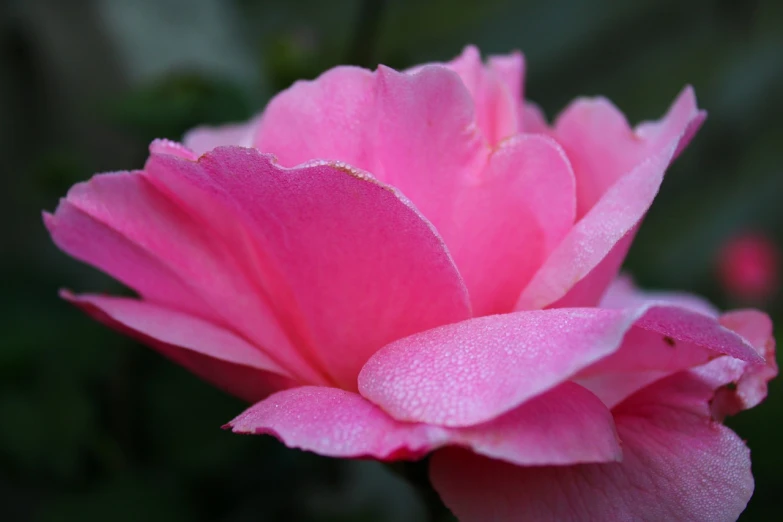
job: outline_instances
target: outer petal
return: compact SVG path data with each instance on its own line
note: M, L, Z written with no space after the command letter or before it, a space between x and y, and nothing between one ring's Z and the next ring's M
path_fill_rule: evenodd
M611 414L598 398L584 388L573 383L565 383L524 403L515 409L489 422L464 428L448 428L449 444L467 447L479 454L520 465L553 465L595 462L620 461L622 454L620 444Z
M200 157L197 162L172 155L153 153L145 168L152 182L179 201L237 252L243 252L257 275L257 291L275 305L278 315L304 356L341 388L355 389L358 370L378 348L396 338L469 317L470 313L465 287L449 255L434 229L401 194L361 172L339 164L318 163L287 170L278 166L271 157L252 149L222 146Z
M255 269L247 264L244 249L225 242L225 236L217 233L177 202L178 195L170 196L161 192L143 172L97 175L87 182L75 185L61 202L54 215L45 215L45 221L55 243L67 253L106 272L140 293L146 301L194 315L238 332L276 360L301 382L319 383L325 381L308 362L298 355L269 302L257 289ZM208 212L220 206L214 197L207 196L200 203L200 213ZM192 155L190 151L169 142L166 151L182 155ZM234 225L241 228L241 221Z
M595 464L561 467L518 467L480 457L461 450L442 450L434 455L431 464L431 480L445 502L462 521L507 521L526 520L593 521L613 520L734 521L744 509L753 491L753 482L748 449L734 433L709 418L708 402L713 389L690 373L679 374L646 389L619 407L614 415L623 445L622 463Z
M765 358L765 364L754 363L722 357L693 371L715 387L719 387L711 403L711 410L714 418L719 419L756 406L767 396L767 383L778 374L775 350L775 339L772 334L772 322L765 313L754 310L741 310L724 314L720 319L721 323L749 340Z
M357 394L334 388L304 387L280 392L250 408L226 426L237 433L272 434L289 446L335 457L370 457L386 460L418 458L436 448L448 445L468 447L481 454L522 465L565 464L618 460L621 453L611 414L592 393L574 384L567 383L488 423L468 428L445 428L426 424L399 422Z
M603 304L613 306L652 307L626 336L620 349L608 357L583 370L575 380L597 394L610 408L645 386L675 372L692 368L706 363L723 354L729 354L721 364L737 368L768 368L770 364L774 365L774 353L771 360L764 344L770 336L771 326L768 318L760 312L731 312L720 317L710 304L695 296L684 294L660 292L643 292L634 288L629 280L620 280L613 285ZM747 357L747 346L753 347L760 357ZM738 352L731 347L738 347L741 336L745 348ZM754 379L755 384L763 383L765 390L767 381ZM765 327L770 331L764 337Z
M450 426L468 426L484 422L510 410L541 393L556 386L581 369L614 351L632 322L620 312L594 309L561 309L482 317L428 331L393 343L380 351L365 365L359 377L359 389L363 395L400 420L425 422Z
M580 99L571 104L557 119L553 134L566 150L573 164L577 177L578 205L578 215L583 216L602 198L604 193L624 175L632 170L647 158L658 154L661 149L668 148L673 141L677 143L672 160L687 146L707 114L698 109L692 87L686 87L674 102L665 116L657 122L643 123L632 130L622 113L610 102L604 98Z
M200 155L213 149L219 146L228 146L233 145L245 147L251 147L253 144L253 139L258 118L254 119L244 123L226 125L215 127L203 126L192 129L185 134L182 141L184 146L192 150L196 155Z
M729 351L741 341L720 325L713 319L700 320L699 316L688 316L689 312L672 308L664 308L667 313L696 320L684 330L678 326L679 319L672 320L667 325L669 329L682 332L678 339L658 331L643 328L647 317L642 318L626 335L621 346L616 352L581 371L574 380L597 394L608 407L613 407L635 392L653 382L673 373L698 366L718 357L725 351ZM701 334L700 339L695 339L684 331L689 330ZM657 311L653 310L649 315L654 317ZM731 358L739 363L743 361Z
M272 434L290 447L302 449L327 456L348 458L368 456L383 460L393 460L399 458L416 458L422 456L445 440L445 435L441 430L422 424L402 423L393 419L380 409L356 393L329 387L300 387L278 393L253 406L225 426L237 433L262 434Z
M228 331L201 319L166 308L134 299L87 295L77 296L63 291L63 297L80 307L88 314L112 327L139 339L213 384L248 401L256 401L277 390L294 385L286 371L245 340Z
M701 314L717 318L720 314L719 310L707 300L699 296L683 292L671 291L655 291L643 290L635 286L633 280L630 276L623 274L616 278L611 284L599 305L602 308L628 308L642 305L652 302L663 303L688 309Z
M553 135L563 145L575 169L577 192L577 225L545 263L524 291L517 305L517 309L555 307L592 306L598 303L606 288L614 278L626 254L640 222L656 195L667 167L689 142L705 118L705 113L698 110L692 89L688 87L681 94L661 121L641 124L633 132L621 113L605 99L577 101L558 118Z
M333 69L312 82L300 82L271 101L258 128L254 144L262 151L274 153L284 165L292 166L316 158L342 161L371 173L380 180L401 190L435 226L448 246L466 282L477 315L509 310L534 270L573 223L576 190L570 166L560 147L543 137L521 138L504 143L493 152L477 130L470 87L479 88L488 73L480 62L476 51L465 50L463 74L477 76L467 87L457 74L443 66L427 65L407 74L381 67L375 72L347 67Z
M615 277L629 246L636 227L649 208L657 192L677 145L673 143L645 161L611 187L600 200L572 229L544 263L522 293L516 305L516 309L536 309L552 306L593 306L599 302L607 287Z
M199 256L208 247L207 239L179 208L148 183L141 173L99 174L87 182L78 184L71 188L53 215L44 214L45 223L57 245L70 255L93 265L115 277L150 300L165 305L204 315L209 314L209 305L179 274L183 272L189 278L198 276L198 270L183 261ZM171 248L171 243L179 233L178 249Z
M647 305L636 308L619 310L597 309L557 309L516 313L478 318L424 332L395 342L383 348L368 361L359 377L359 392L398 419L454 426L468 426L489 420L516 407L533 397L562 383L592 364L614 353L632 326L656 333L662 339L666 337L713 350L713 355L727 354L746 360L761 361L760 355L739 336L715 323L714 319L685 310L663 306Z

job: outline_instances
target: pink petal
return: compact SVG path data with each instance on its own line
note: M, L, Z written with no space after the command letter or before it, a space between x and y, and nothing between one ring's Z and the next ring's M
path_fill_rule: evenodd
M606 288L614 278L630 243L633 232L653 201L676 147L676 141L645 161L611 187L591 210L577 223L544 263L524 290L517 303L517 309L539 309L558 303L557 307L574 306L593 306L598 303ZM569 298L568 294L574 288L577 296Z
M520 52L506 57L495 57L487 67L482 63L480 53L475 46L467 46L461 55L445 65L459 75L474 100L477 125L488 143L495 144L507 137L516 134L518 125L517 116L517 108L521 100L522 58Z
M570 165L559 147L544 137L513 138L492 152L476 129L474 110L469 88L481 89L487 72L475 52L468 49L463 57L462 74L476 76L467 88L455 73L440 65L426 65L408 74L381 67L374 73L360 69L345 67L333 69L312 82L300 82L271 101L262 118L254 144L261 150L274 153L284 165L296 165L315 158L340 160L371 173L380 180L401 190L435 226L453 254L470 292L476 314L509 310L533 271L573 223L575 188Z
M491 71L503 82L511 97L517 103L521 103L524 98L524 81L526 66L524 57L520 51L515 51L507 55L494 55L489 57L488 61L488 65Z
M368 456L383 460L394 460L400 458L416 458L424 455L433 447L440 444L445 438L441 430L422 424L401 423L390 417L379 408L355 393L331 387L300 387L280 392L253 406L225 426L236 433L263 434L274 435L289 447L310 451L326 456L347 458Z
M515 409L489 422L464 428L450 428L446 430L449 435L449 445L468 447L478 454L520 465L553 465L595 462L620 461L622 453L611 413L598 398L584 388L573 383L565 383L524 403Z
M489 151L474 123L474 109L470 94L456 73L440 65L427 65L412 73L403 73L381 66L376 72L350 67L339 67L328 71L312 82L298 82L275 97L266 108L255 138L255 144L261 151L274 153L283 165L292 166L315 159L338 160L368 172L380 180L401 190L439 229L440 221L447 222L451 215L453 196L465 180L474 177L485 164Z
M54 242L67 253L106 272L140 293L146 301L194 315L239 332L280 363L292 376L304 382L323 382L323 378L296 351L269 303L256 289L254 268L247 266L244 252L227 244L223 237L177 202L177 195L164 195L143 172L97 175L87 182L74 185L53 215L44 216ZM187 158L191 152L172 142L159 142L154 146ZM211 198L205 198L201 209L213 208L217 203Z
M760 355L739 336L717 324L714 319L683 309L652 304L621 310L599 309L555 309L482 317L438 328L397 341L383 348L368 361L359 377L359 391L398 420L422 422L451 426L468 426L489 420L516 407L533 397L567 380L586 368L617 351L632 325L656 334L661 345L650 357L653 363L682 362L677 355L671 361L661 351L672 351L664 337L699 346L695 354L685 352L684 360L703 362L709 356L724 354L750 361L761 361ZM623 352L617 356L620 361L628 358ZM610 374L614 368L610 365L606 372Z
M602 308L628 308L643 305L650 302L663 303L688 309L701 314L717 318L720 314L719 310L707 300L699 296L683 292L643 290L635 286L632 277L623 274L615 279L610 286L598 306Z
M636 322L626 335L620 348L614 353L581 371L574 379L595 393L609 408L614 406L636 391L653 382L673 373L698 366L727 353L731 353L743 359L733 359L739 361L750 359L756 361L761 360L744 340L719 324L717 320L683 309L659 306L652 308ZM653 329L647 329L654 322Z
M567 383L488 423L468 428L446 428L424 424L397 421L358 394L334 388L320 387L303 387L282 391L251 407L227 425L236 433L271 434L290 447L302 449L333 457L371 457L383 460L410 459L419 458L433 449L447 445L468 447L481 454L523 465L601 462L620 459L620 449L611 414L595 396L577 385Z
M378 348L397 338L470 316L466 290L441 239L430 225L401 194L360 171L338 164L319 163L286 170L252 148L222 147L205 154L196 162L165 154L153 154L145 167L152 182L177 199L237 252L250 260L256 273L258 289L273 304L302 354L332 382L346 389L356 389L356 377L363 364Z
M766 358L764 363L741 361L725 357L717 359L696 370L700 377L709 382L718 389L711 403L711 411L714 418L721 419L757 405L767 396L767 383L779 374L775 354L775 339L772 333L772 322L765 313L754 310L741 310L724 314L720 319L721 324L743 336Z
M200 155L184 144L167 139L160 138L152 141L149 146L149 152L155 154L167 154L171 155L192 161L197 161Z
M577 225L544 264L520 297L516 309L531 309L549 307L595 306L620 267L640 222L656 195L667 167L689 142L705 118L705 113L698 110L692 88L686 88L660 122L640 124L633 132L624 117L611 103L603 99L576 101L558 118L553 135L566 151L575 171L577 192Z
M576 377L576 381L597 394L611 408L642 387L670 374L701 365L722 355L727 355L739 364L764 365L763 354L744 338L722 324L710 305L693 296L660 292L641 292L629 286L621 290L616 282L607 302L619 306L627 306L631 309L647 309L626 336L620 348L609 356L585 369Z
M431 479L444 501L461 521L470 522L533 520L579 521L584 520L689 520L734 521L744 509L753 491L753 486L748 449L734 433L709 418L707 405L712 389L693 375L684 372L646 389L622 405L615 413L618 432L623 443L623 461L619 463L540 467L519 467L475 455L463 450L446 449L435 453L431 461Z
M379 176L374 156L372 143L378 124L375 120L376 88L376 76L369 71L357 67L339 66L326 72L313 81L297 81L292 86L276 95L265 108L255 132L253 143L258 149L266 153L272 153L282 165L292 167L314 159L341 161Z
M716 323L715 318L677 306L671 306L666 303L652 301L645 306L640 308L647 309L634 325L648 331L671 337L676 340L694 344L700 346L707 347L721 354L725 354L738 359L754 363L764 363L763 356L743 338L731 330Z
M168 244L169 234L178 232L182 238L183 261L200 250L206 239L189 221L184 213L159 193L138 173L98 174L89 181L77 184L70 189L66 198L61 200L54 215L45 214L44 219L55 243L65 252L106 272L137 291L152 301L193 313L208 314L209 306L179 275L179 252ZM154 227L145 220L154 216L161 226ZM170 264L160 258L167 254L176 256ZM185 272L192 275L196 270Z
M588 261L594 262L605 247L609 249L605 256L599 260L597 265L586 271L586 275L582 276L563 296L553 303L545 306L552 308L594 306L601 300L607 288L616 277L635 237L638 225L627 232L612 246L605 244L601 238L596 243L599 249L596 256ZM555 265L562 260L561 259L554 260L550 259L546 260L547 266L539 272L558 270ZM589 223L585 224L585 228L593 227L597 224L594 220ZM580 233L572 231L572 235L566 240L570 240ZM588 235L596 231L588 231ZM531 294L537 290L532 289Z
M118 330L137 338L211 383L248 401L256 401L277 390L294 385L286 371L256 348L231 332L201 319L163 307L134 299L89 295L78 296L63 291L62 296L82 309L92 317Z
M527 101L520 105L520 132L531 133L550 134L551 132L549 125L543 111L539 106L532 102Z
M574 165L577 180L578 202L578 215L583 216L600 200L609 188L648 157L658 155L660 150L668 148L671 143L676 143L672 160L685 148L707 115L698 109L693 89L685 87L662 120L641 124L632 130L622 113L609 101L603 98L580 99L571 104L557 119L553 134L565 149Z
M198 156L219 146L225 146L234 145L246 147L251 147L253 144L253 139L257 122L257 118L245 123L223 125L218 127L202 126L192 129L185 134L182 141L184 146L190 149Z
M608 408L612 408L630 396L647 386L672 374L672 370L659 370L652 369L629 372L622 372L586 373L575 376L572 380L594 393Z
M438 226L469 289L475 315L485 315L505 312L512 309L522 289L548 254L553 250L573 225L575 209L573 173L564 154L554 141L544 136L520 135L506 141L493 152L481 176L470 186L456 194L451 220Z
M518 406L533 397L556 386L581 369L614 351L633 321L619 311L592 309L559 309L482 317L434 329L390 344L374 355L363 368L359 378L360 393L398 419L450 426L468 426L487 421Z

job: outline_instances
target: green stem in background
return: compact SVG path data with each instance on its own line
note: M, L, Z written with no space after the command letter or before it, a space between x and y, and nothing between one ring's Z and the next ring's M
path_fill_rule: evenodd
M363 0L361 3L354 37L349 50L347 63L369 68L374 68L377 64L373 61L376 51L378 30L386 4L386 0Z
M429 468L429 456L423 459L415 462L403 461L387 464L388 468L414 486L417 491L428 514L428 520L431 522L458 522L455 518L442 502L438 494L431 485L428 472Z

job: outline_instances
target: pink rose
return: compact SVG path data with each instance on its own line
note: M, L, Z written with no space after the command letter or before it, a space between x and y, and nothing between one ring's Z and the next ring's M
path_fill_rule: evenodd
M748 448L720 422L724 416L757 404L766 396L766 382L776 374L770 319L757 310L721 314L696 296L640 292L617 273L636 230L656 194L669 164L686 146L704 119L690 88L684 90L661 120L632 127L607 99L578 99L549 126L535 107L522 100L523 57L517 53L481 62L477 49L469 47L452 63L424 65L405 72L338 67L311 81L297 83L274 98L262 114L247 124L190 131L182 144L155 140L144 170L100 175L73 187L46 224L60 249L108 273L140 293L138 299L63 293L65 297L101 321L137 337L209 381L256 404L228 424L237 433L273 434L288 446L337 457L369 457L381 460L415 459L434 451L429 467L433 485L460 520L733 520L742 512L753 490Z
M778 246L766 235L756 232L746 232L730 239L722 246L718 255L718 274L719 280L726 292L733 298L746 303L762 304L769 301L778 293L780 276L781 256Z

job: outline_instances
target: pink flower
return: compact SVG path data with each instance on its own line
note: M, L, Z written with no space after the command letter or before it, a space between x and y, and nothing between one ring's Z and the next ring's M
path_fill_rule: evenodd
M719 253L718 277L724 289L734 298L747 303L763 304L775 295L779 288L779 274L781 263L781 256L777 245L766 236L760 233L753 233L749 232L732 238L723 245Z
M517 53L481 62L477 49L469 47L452 63L425 65L406 72L339 67L278 94L259 117L243 125L190 131L183 144L155 140L144 170L100 175L73 188L46 222L55 242L66 252L105 271L137 291L139 299L62 294L101 321L137 337L209 381L256 404L228 424L237 433L273 434L287 445L335 457L370 457L382 460L418 458L433 451L430 468L433 485L460 520L735 520L754 490L747 447L720 419L763 400L767 381L776 374L770 319L757 310L721 314L696 296L640 292L617 273L636 230L660 186L666 168L688 143L704 119L690 88L685 88L662 119L632 128L607 99L578 99L549 126L535 107L522 100L523 58Z

